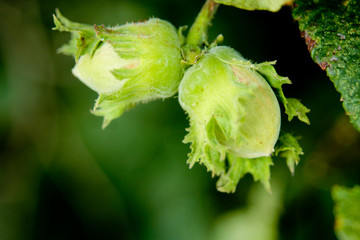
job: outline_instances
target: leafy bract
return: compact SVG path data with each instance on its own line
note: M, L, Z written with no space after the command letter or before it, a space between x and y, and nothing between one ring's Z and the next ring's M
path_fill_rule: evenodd
M271 192L270 181L270 174L271 176L270 168L273 164L271 157L243 158L235 156L226 152L227 148L220 144L210 144L212 143L202 144L202 143L206 137L201 135L203 132L194 129L194 124L191 124L188 135L184 138L184 143L192 143L188 163L192 167L197 161L205 165L208 171L212 172L213 176L219 176L216 186L219 191L228 193L235 192L237 185L241 178L245 176L248 173L253 176L254 181L260 181L267 191ZM207 129L211 133L215 129ZM209 126L213 126L214 124L210 122Z
M70 32L71 34L71 39L68 44L63 45L58 51L66 55L73 55L76 61L83 55L88 54L92 56L94 52L101 42L101 39L97 37L93 26L85 24L76 23L69 20L62 15L58 9L56 9L56 15L53 15L55 26L52 30L57 30L61 31Z
M241 9L250 10L265 10L275 12L280 10L282 6L286 5L290 5L293 1L291 0L214 0L215 2L236 7Z
M298 21L300 30L305 38L310 54L313 59L322 69L326 71L330 79L334 84L336 89L341 93L341 100L346 113L357 130L360 131L360 33L360 0L348 0L344 1L334 0L321 0L317 1L309 0L296 0L297 7L293 11L293 18Z
M295 170L295 166L299 163L300 159L300 155L304 154L303 153L302 149L299 144L297 140L293 135L287 133L285 134L280 136L279 139L278 144L275 151L275 155L277 155L285 158L291 173L294 174Z
M356 186L352 188L348 188L340 186L334 186L332 190L332 196L335 202L334 215L335 213L335 230L337 237L341 240L360 240L360 186Z
M237 157L230 154L228 156L228 161L230 166L227 172L221 175L216 185L218 190L224 192L235 192L237 184L244 175L248 173L253 176L254 181L260 181L268 192L272 191L271 190L270 183L270 167L273 163L271 157L262 157L250 159Z
M306 114L311 111L302 104L298 99L292 98L286 98L283 92L282 87L283 84L291 84L291 81L287 77L283 77L277 74L274 67L272 65L276 62L265 62L255 66L255 69L261 73L266 79L272 87L278 90L279 97L283 104L285 108L285 112L288 116L288 120L291 121L295 115L299 120L300 120L310 125L310 122Z

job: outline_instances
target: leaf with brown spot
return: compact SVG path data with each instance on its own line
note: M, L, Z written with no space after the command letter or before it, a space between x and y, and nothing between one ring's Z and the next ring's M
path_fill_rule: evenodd
M341 93L341 99L343 99L343 106L352 123L359 132L360 130L360 33L360 0L350 0L346 1L332 0L321 0L317 1L309 0L296 0L296 6L293 10L293 18L299 22L299 27L307 45L312 58L322 69L326 71L330 79L334 84L336 89Z

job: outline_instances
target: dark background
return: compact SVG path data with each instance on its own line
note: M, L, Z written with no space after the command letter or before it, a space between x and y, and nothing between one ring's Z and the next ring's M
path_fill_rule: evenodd
M244 57L256 62L278 60L276 68L280 75L288 76L294 84L285 86L285 95L298 98L310 109L310 127L295 119L289 123L284 115L281 129L302 137L300 141L305 153L292 177L283 159L274 159L272 170L273 194L269 194L248 175L241 180L235 194L226 194L215 191L215 181L203 166L197 165L190 171L186 162L189 145L181 144L188 122L175 97L138 106L112 122L105 130L101 130L102 119L89 114L97 95L70 74L75 61L70 57L57 54L56 50L69 39L69 34L52 31L54 9L59 8L65 16L74 21L92 24L113 25L147 19L153 16L168 20L176 26L190 25L204 2L191 0L174 1L162 0L90 0L78 1L62 0L40 1L32 0L22 1L0 0L0 240L53 239L154 239L160 240L201 239L225 240L252 239L336 239L332 229L334 221L331 188L334 184L349 186L360 183L360 137L349 122L342 109L339 95L326 75L311 59L305 44L291 15L291 9L287 6L277 13L260 11L250 12L220 5L210 30L210 40L222 33L225 38L224 44L237 49Z

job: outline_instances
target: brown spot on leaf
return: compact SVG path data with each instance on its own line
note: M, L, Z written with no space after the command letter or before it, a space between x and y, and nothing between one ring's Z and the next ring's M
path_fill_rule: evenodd
M315 47L316 43L316 41L312 39L311 38L307 31L303 31L305 32L301 32L301 37L305 38L305 41L309 52L311 52L314 47Z
M319 65L322 70L326 70L326 68L330 66L327 62L320 62Z

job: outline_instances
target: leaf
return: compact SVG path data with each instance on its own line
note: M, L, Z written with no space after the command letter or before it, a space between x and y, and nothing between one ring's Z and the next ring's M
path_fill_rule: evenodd
M233 6L241 9L250 10L265 10L275 12L280 10L282 6L287 5L291 5L293 1L291 0L214 0L214 2L221 3L221 4Z
M72 33L71 39L68 44L63 45L58 51L67 55L74 55L76 62L82 55L89 54L91 57L95 51L99 46L102 41L97 36L94 27L90 25L77 23L76 22L72 22L63 16L57 8L56 11L56 15L53 15L55 26L52 30L56 30L68 32Z
M336 89L341 93L341 100L346 113L357 130L360 131L360 35L360 0L350 0L346 1L330 0L315 1L309 0L297 0L297 6L293 11L293 18L299 22L299 28L305 38L305 40L312 58L322 69L326 71L330 79L334 84Z
M280 100L283 102L285 108L285 112L288 116L288 120L291 121L295 115L299 120L304 122L310 124L309 118L305 115L311 111L301 103L298 99L292 98L286 98L283 92L282 87L283 84L291 84L291 81L286 77L279 76L275 70L275 69L272 65L276 62L266 62L254 66L255 69L267 79L270 85L278 90Z
M91 110L91 113L97 116L101 116L104 118L103 121L102 128L104 129L109 125L111 121L117 118L122 115L123 112L128 110L134 107L136 105L129 101L122 101L113 96L116 94L105 95L107 94L100 94L94 106L93 110Z
M332 189L332 196L335 202L334 212L335 216L335 230L337 237L341 240L356 240L360 239L360 186L356 186L352 188L353 189L340 186L334 186Z
M57 51L59 53L61 53L68 56L75 56L77 51L76 42L77 44L77 40L79 37L79 35L80 34L72 32L74 33L71 33L71 37L69 42L60 47Z
M279 137L279 141L275 151L275 155L279 156L284 157L291 173L294 174L295 170L295 166L299 163L300 159L300 155L303 155L303 152L296 138L290 134L287 133Z
M92 25L85 24L74 22L71 21L64 17L58 9L55 10L55 15L53 15L55 25L57 25L52 29L55 30L64 31L68 32L77 31L92 31L94 30Z
M235 192L237 184L240 180L245 174L250 173L253 177L255 181L260 181L268 192L271 192L270 181L269 183L270 177L270 166L273 165L271 157L262 157L250 159L237 157L230 154L228 154L228 158L229 168L226 173L221 175L217 183L217 189L222 192Z
M307 108L302 104L301 104L300 100L293 98L289 98L287 99L287 103L285 106L286 110L285 112L288 116L288 120L291 121L295 115L298 119L308 124L310 124L310 122L307 116L305 114L311 111Z

